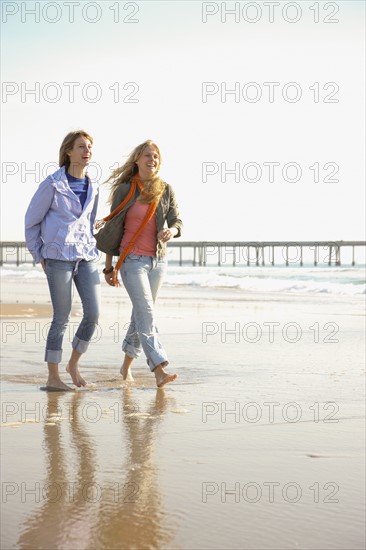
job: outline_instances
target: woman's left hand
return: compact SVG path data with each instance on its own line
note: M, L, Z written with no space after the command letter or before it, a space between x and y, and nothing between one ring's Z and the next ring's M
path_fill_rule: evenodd
M173 227L174 228L167 228L163 229L159 232L157 236L158 240L163 241L161 242L166 242L173 238L177 233L178 231L177 229Z
M105 280L109 286L115 286L113 276L113 272L106 274L104 274Z

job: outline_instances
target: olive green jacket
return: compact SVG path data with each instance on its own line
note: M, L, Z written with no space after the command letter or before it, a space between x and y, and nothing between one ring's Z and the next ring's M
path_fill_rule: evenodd
M183 225L180 217L179 210L174 191L170 185L164 182L165 184L165 189L156 208L155 214L157 230L157 233L164 228L165 221L168 228L175 228L179 231L175 237L180 237ZM111 213L124 200L130 190L131 182L123 183L116 189L111 206ZM122 211L121 214L123 221L123 231L124 229L124 221L128 210L134 203L140 194L139 188L137 187L135 194L125 206ZM158 240L156 253L157 257L161 257L165 256L167 247L166 244ZM123 234L122 232L121 241Z

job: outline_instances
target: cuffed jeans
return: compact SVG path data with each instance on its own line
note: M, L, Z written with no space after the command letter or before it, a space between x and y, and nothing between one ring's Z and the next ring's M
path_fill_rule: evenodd
M74 282L82 303L83 317L72 342L72 348L82 354L86 351L97 325L100 311L100 281L96 261L66 261L50 259L46 259L46 272L53 308L53 318L47 338L45 360L50 363L60 363L62 358L62 342L70 317L72 302L72 280Z
M168 364L167 355L158 338L154 315L154 303L156 299L158 291L162 283L167 267L167 261L163 258L158 260L157 257L128 254L120 270L123 283L130 298L133 306L130 325L122 345L122 349L129 357L136 358L141 354L142 348L145 353L150 370L153 371L158 364Z

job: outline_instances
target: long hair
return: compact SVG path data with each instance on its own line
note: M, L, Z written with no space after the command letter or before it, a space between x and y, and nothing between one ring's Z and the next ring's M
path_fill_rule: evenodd
M140 157L147 146L150 146L154 148L158 154L159 158L159 163L158 170L160 169L161 161L161 154L157 145L151 140L147 140L135 147L124 164L116 169L107 180L106 183L111 183L111 189L108 203L112 203L116 190L121 184L130 182L134 175L138 174L138 167L136 162ZM141 197L141 202L146 203L150 203L154 201L158 201L164 191L165 185L159 176L156 173L152 178L144 183L145 188L143 197Z
M86 131L82 130L76 130L68 133L64 139L61 145L59 152L59 167L65 166L66 170L70 167L70 159L67 153L72 150L75 142L79 137L84 137L90 141L93 145L93 139Z

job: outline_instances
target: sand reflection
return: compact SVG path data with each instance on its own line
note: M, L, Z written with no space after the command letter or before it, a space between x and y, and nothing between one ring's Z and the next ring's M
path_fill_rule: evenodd
M48 407L43 429L44 434L41 453L46 458L45 479L41 484L41 499L21 528L17 546L21 548L80 549L164 548L173 537L171 527L167 525L164 509L163 497L159 484L158 466L154 463L154 448L160 426L170 398L162 389L156 391L153 398L146 401L146 392L140 392L137 388L125 387L118 396L120 415L118 422L94 424L86 421L81 411L86 398L86 392L76 392L72 395L47 394ZM61 416L56 412L67 405L69 414Z

